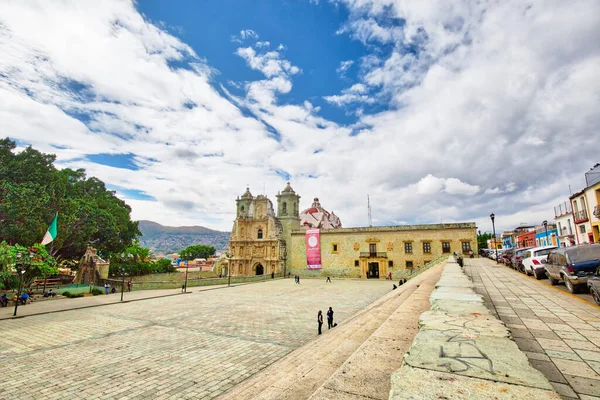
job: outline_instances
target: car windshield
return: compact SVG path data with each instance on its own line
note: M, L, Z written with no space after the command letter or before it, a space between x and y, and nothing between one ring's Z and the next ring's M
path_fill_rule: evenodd
M594 260L600 259L600 245L586 245L568 251L568 257L571 263L576 263Z
M535 252L535 256L537 257L540 256L544 256L549 254L555 248L550 248L548 249L540 250Z

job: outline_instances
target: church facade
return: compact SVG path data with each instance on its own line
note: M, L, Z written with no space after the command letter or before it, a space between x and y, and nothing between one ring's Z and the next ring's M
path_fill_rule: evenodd
M460 223L354 228L342 228L340 217L322 207L317 197L310 207L299 213L300 197L288 182L285 188L277 194L277 212L272 203L265 195L252 196L248 188L242 196L236 199L236 215L230 239L229 249L230 257L227 262L231 269L231 276L241 276L286 273L301 275L320 273L307 270L306 247L306 229L318 229L320 234L321 273L325 275L364 278L385 278L389 272L416 269L440 256L453 253L468 254L471 250L477 254L476 226L474 222Z

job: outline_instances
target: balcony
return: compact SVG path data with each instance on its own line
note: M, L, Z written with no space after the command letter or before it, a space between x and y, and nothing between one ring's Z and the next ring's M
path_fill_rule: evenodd
M599 207L598 205L594 207L593 215L597 218L600 219L600 205Z
M586 210L582 210L580 211L574 212L574 221L576 224L586 222L588 221L588 215Z
M360 252L360 258L387 258L387 253L385 252Z
M572 209L571 204L570 202L564 202L559 205L554 207L555 214L555 218L556 218L572 213Z

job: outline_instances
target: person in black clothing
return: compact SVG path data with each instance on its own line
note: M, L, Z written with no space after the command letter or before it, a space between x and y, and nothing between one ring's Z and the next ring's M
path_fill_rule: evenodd
M323 319L322 312L320 309L318 312L318 334L321 335L322 333L321 329L322 331Z
M397 287L394 283L393 286L393 290L397 289Z
M6 293L3 293L1 299L0 297L0 302L2 307L7 307L9 301L7 296Z
M328 329L331 329L333 326L334 325L333 320L334 310L333 312L332 307L329 307L329 310L327 311Z
M331 279L329 275L328 274L326 281L326 282L330 282L331 284Z

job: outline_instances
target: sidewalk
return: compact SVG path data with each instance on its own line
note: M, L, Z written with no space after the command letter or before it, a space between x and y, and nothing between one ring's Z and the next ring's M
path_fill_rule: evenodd
M26 305L19 305L17 313L17 317L13 317L14 309L14 303L11 302L8 307L0 308L0 320L10 319L42 314L108 305L121 303L121 292L107 295L88 296L77 298L60 298L40 300L34 302ZM123 303L161 297L180 295L184 294L180 289L161 289L157 290L142 290L123 293ZM227 287L227 285L215 285L213 286L203 286L188 288L187 293L217 289Z
M488 306L509 328L518 346L528 356L530 364L543 373L552 384L557 392L565 399L600 399L600 329L600 308L562 291L525 276L511 269L484 258L477 259L465 259L465 271L475 284L477 292L482 295Z

